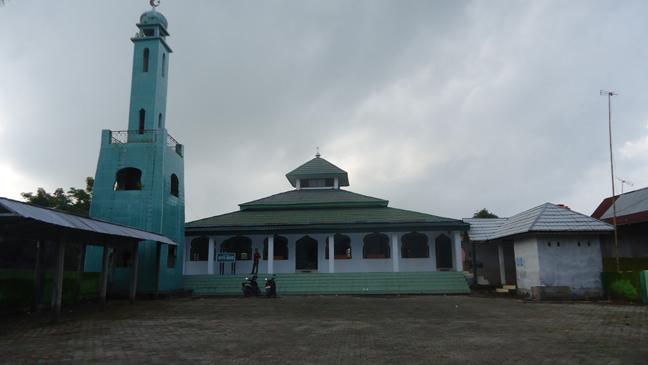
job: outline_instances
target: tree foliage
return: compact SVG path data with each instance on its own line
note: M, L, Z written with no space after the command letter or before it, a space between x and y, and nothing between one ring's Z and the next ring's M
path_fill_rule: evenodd
M473 218L499 218L497 215L491 212L489 212L486 208L482 208L484 209L478 210L475 214L474 212Z
M72 187L66 192L61 188L56 189L52 195L42 188L38 188L36 194L30 192L20 194L28 202L37 205L56 209L69 212L87 216L89 215L92 193L94 182L94 177L86 177L86 189L79 189Z

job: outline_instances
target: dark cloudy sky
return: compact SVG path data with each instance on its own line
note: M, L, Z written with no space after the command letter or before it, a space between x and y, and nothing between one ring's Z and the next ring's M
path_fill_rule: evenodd
M588 216L611 191L607 98L599 95L601 88L620 94L612 99L614 151L617 177L634 183L634 188L624 184L624 191L648 187L648 2L642 1L197 1L163 0L158 10L168 18L171 49L167 119L168 132L185 146L185 184L188 221L237 210L238 204L292 189L284 175L315 156L317 146L323 158L349 172L350 191L390 200L390 206L455 218L469 217L483 206L501 216L509 216L546 202L563 203ZM6 0L0 12L0 196L20 199L20 192L84 186L84 178L95 174L102 129L123 130L127 128L133 47L131 40L141 13L150 9L147 0L80 1Z

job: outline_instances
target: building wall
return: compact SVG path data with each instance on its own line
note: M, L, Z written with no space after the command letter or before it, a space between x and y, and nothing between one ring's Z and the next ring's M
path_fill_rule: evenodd
M648 257L648 223L638 223L619 227L618 226L619 253L619 257L630 258ZM601 253L603 258L616 258L616 250L614 234L601 236Z
M538 236L537 241L538 255L540 267L540 286L569 286L576 298L603 297L601 274L603 270L599 239L598 235L547 235L545 236Z
M397 236L398 271L408 272L429 271L436 271L435 239L442 234L451 238L453 246L453 269L457 271L457 252L460 252L460 244L457 240L459 236L453 233L432 231L426 232L418 232L425 234L428 238L429 258L401 258L401 237L409 232L379 232L390 237L390 255L393 251L391 239L393 234ZM352 259L337 259L334 263L334 272L338 273L345 272L394 272L394 258L382 259L363 259L363 240L366 235L374 232L365 233L343 233L351 238ZM296 242L307 234L282 234L278 232L277 234L288 239L288 247L289 251L288 260L273 260L273 273L296 273L295 250ZM185 275L203 275L208 273L209 263L205 261L189 261L189 253L191 249L191 241L200 236L187 236L185 242ZM326 239L330 233L312 234L307 235L318 241L318 272L325 273L329 272L329 260L325 259ZM263 242L269 235L244 235L252 240L252 253L256 247L263 253ZM253 260L243 260L236 263L236 273L250 273L253 264ZM227 236L211 236L214 241L214 260L216 260L216 252L219 252L220 243L237 235L229 235ZM259 273L268 273L268 260L261 260L259 264ZM219 274L219 263L213 262L213 274ZM230 274L230 264L225 264L225 274Z
M516 264L516 270L518 293L526 294L530 294L533 286L541 286L540 268L540 264L538 256L538 251L536 238L532 236L524 236L514 240L514 249Z
M176 262L175 268L167 268L168 248L163 245L161 259L160 290L174 290L182 288L182 266L184 250L184 157L166 145L167 133L164 128L147 135L156 137L149 143L112 143L110 131L102 131L102 145L96 174L90 216L99 219L162 234L178 243ZM138 290L151 291L155 286L156 242L141 242L139 247ZM115 191L116 172L125 167L132 167L141 170L141 190ZM101 271L103 247L89 246L87 254L86 271L91 272ZM114 289L118 291L129 290L132 268L116 268ZM178 198L170 194L171 174L176 174L180 182Z

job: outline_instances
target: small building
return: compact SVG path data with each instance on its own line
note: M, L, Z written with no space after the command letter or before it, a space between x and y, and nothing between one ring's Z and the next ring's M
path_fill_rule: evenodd
M228 275L234 273L251 273L253 253L257 248L262 255L258 273L345 273L462 271L462 261L460 232L468 229L468 224L458 220L389 207L387 200L362 195L341 189L349 185L348 173L319 156L319 152L316 157L287 174L287 178L294 189L239 205L240 209L234 212L193 221L186 224L185 275ZM216 261L217 253L235 253L236 265L220 264Z
M648 270L648 188L644 188L616 196L616 218L618 241L618 254L620 261L620 271ZM606 271L617 271L616 264L617 250L614 235L608 235L601 238L601 253ZM612 197L605 198L591 216L610 224L614 224L614 210Z
M470 241L463 244L471 259L476 253L477 272L492 284L499 285L516 285L518 293L531 296L534 287L569 287L574 298L603 297L601 248L601 237L606 236L613 232L612 225L571 210L564 206L546 203L508 218L472 218L463 220L471 225L468 234Z

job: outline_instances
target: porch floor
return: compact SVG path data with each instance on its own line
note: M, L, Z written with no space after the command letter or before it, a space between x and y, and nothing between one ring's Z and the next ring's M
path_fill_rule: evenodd
M399 272L377 273L334 273L276 274L277 295L332 295L339 294L345 295L414 294L470 294L470 289L465 277L462 272ZM185 275L183 279L185 289L192 289L195 296L242 295L241 283L251 275L237 274L235 275ZM259 274L258 283L264 295L265 293L265 279L273 276L268 274Z

